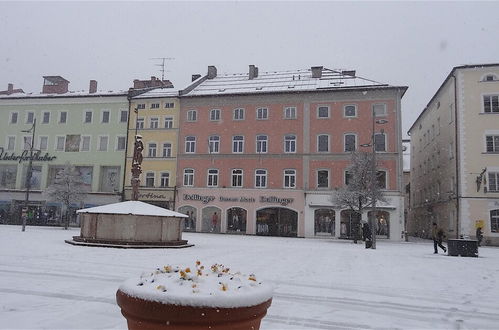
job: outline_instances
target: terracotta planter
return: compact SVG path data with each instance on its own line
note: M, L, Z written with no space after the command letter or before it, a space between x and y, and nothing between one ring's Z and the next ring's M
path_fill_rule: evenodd
M176 305L147 300L131 296L118 289L116 296L117 302L121 309L123 315L127 320L129 330L156 330L167 329L192 330L196 329L225 330L255 330L259 329L261 320L266 314L271 304L272 298L266 301L257 305L248 307L224 308L185 306Z

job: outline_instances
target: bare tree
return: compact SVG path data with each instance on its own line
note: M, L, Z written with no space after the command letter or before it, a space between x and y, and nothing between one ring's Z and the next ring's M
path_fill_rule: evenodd
M57 173L53 184L48 187L45 193L48 199L62 203L65 209L65 217L64 228L68 230L69 224L69 209L70 205L82 202L85 197L86 193L83 182L79 173L74 166L67 162L64 167Z

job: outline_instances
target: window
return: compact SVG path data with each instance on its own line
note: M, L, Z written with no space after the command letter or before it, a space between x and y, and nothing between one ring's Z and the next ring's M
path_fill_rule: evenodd
M499 209L495 209L497 210L491 210L490 213L490 224L491 232L498 233L499 231Z
M493 192L499 192L499 172L489 172L488 174L489 184L488 191Z
M13 112L11 113L10 122L12 124L17 124L18 120L18 114L17 112Z
M194 169L193 169L188 168L184 169L183 181L183 185L186 186L193 186L194 184Z
M46 136L40 136L39 139L39 149L42 150L47 150L48 146L48 137Z
M386 150L386 135L382 133L377 133L376 132L374 142L375 140L375 149L376 151L385 152Z
M210 112L210 120L213 121L219 121L220 119L220 109L212 109Z
M154 187L155 175L155 174L151 172L147 172L149 173L146 173L146 177L145 184L146 187Z
M269 138L265 135L257 135L256 140L256 152L259 153L267 153L268 139Z
M80 151L89 151L90 149L90 136L82 136L81 145Z
M48 124L50 121L50 112L43 112L42 121L43 124Z
M140 110L141 109L145 109L145 103L141 103L143 104L137 104L137 105L136 109Z
M240 108L236 108L238 109L234 109L233 114L233 119L236 120L244 120L244 109Z
M7 146L7 150L10 150L11 151L15 149L15 138L17 137L13 136L9 136L8 139Z
M244 145L244 137L242 136L234 136L233 139L233 153L243 153Z
M499 152L499 135L488 135L490 136L486 136L486 152L495 152L493 153Z
M296 119L296 107L285 107L284 112L284 118L287 119Z
M285 147L284 149L285 153L295 153L296 151L296 136L294 135L286 135L285 138Z
M172 147L171 143L163 143L162 153L162 157L165 158L170 158L171 156L172 151Z
M148 146L148 157L156 157L157 145L156 143L149 143Z
M187 121L192 122L197 121L197 111L195 110L189 110L187 113Z
M110 119L110 112L106 110L102 112L102 123L109 123Z
M483 95L484 112L487 113L499 113L499 95L485 95L484 97Z
M173 128L173 117L165 117L164 124L164 128L169 129Z
M232 182L232 187L242 187L243 185L243 170L241 169L233 169L232 172L232 177L231 184Z
M376 176L378 187L381 189L385 189L387 188L386 179L386 171L377 171L377 178Z
M386 104L374 104L373 107L373 112L375 117L379 117L386 116L387 114Z
M345 134L344 139L344 151L347 152L352 152L356 150L356 135L354 134Z
M67 121L67 112L65 111L61 111L59 117L59 123L66 123Z
M209 187L216 187L218 186L218 182L219 170L217 169L210 169L208 170L207 185Z
M352 178L352 174L350 172L346 171L344 173L344 179L345 185L349 185L349 182L350 184Z
M220 143L220 137L218 136L210 136L209 139L209 153L219 153Z
M263 169L257 169L255 172L255 187L258 188L266 188L267 184L267 170Z
M157 129L159 126L159 119L157 118L150 118L150 128L153 129Z
M449 159L452 159L453 158L454 150L453 142L452 141L449 145L449 151L448 149Z
M126 123L128 118L128 114L127 110L121 110L120 113L120 122L122 123Z
M317 187L320 188L327 188L329 185L329 171L327 170L318 170L317 173Z
M27 112L26 119L26 124L33 124L34 120L34 112Z
M257 108L256 113L257 111L257 119L260 120L264 120L268 119L268 108Z
M329 118L330 114L329 113L329 107L327 106L319 106L317 109L317 117L320 118Z
M91 123L92 121L92 111L85 111L84 118L84 123Z
M160 182L160 186L163 187L167 187L169 186L169 182L170 174L165 172L166 173L161 173Z
M125 150L126 146L126 137L124 136L118 136L117 139L116 150L120 151Z
M356 111L357 113L357 106L355 105L345 105L344 108L344 117L355 117L357 116Z
M158 103L151 103L150 106L151 109L158 109L160 108L160 104Z
M108 143L109 137L107 136L99 136L99 146L98 150L101 151L107 151L108 147Z
M317 140L317 151L320 152L329 152L329 135L318 135Z
M57 136L56 141L56 146L55 150L58 151L64 151L65 143L65 136Z
M175 105L174 102L165 102L165 108L174 108Z
M136 123L136 128L139 129L144 129L144 122L145 122L144 118L137 118Z
M188 153L194 153L195 151L196 141L196 137L192 136L187 136L185 139L185 152Z
M296 170L292 169L287 169L285 170L284 171L284 188L295 188L296 186Z

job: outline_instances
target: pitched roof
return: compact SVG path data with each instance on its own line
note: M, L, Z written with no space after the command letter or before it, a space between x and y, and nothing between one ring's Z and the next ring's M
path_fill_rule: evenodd
M91 213L114 214L140 215L149 216L176 217L180 217L184 218L188 217L187 215L166 209L142 202L138 201L125 201L127 202L122 202L78 210L77 213Z

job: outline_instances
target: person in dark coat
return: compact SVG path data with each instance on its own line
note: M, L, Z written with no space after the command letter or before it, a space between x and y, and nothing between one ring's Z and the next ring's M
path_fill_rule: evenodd
M482 229L481 227L477 227L476 232L476 238L478 242L478 246L481 246L481 243L483 238L483 234Z
M363 223L362 228L363 239L364 241L373 239L371 237L372 234L369 225L367 223Z
M432 237L434 244L434 254L437 254L438 252L437 246L441 248L444 252L444 254L447 250L446 247L442 245L443 237L444 239L445 235L442 229L437 227L437 223L433 223L432 232Z

